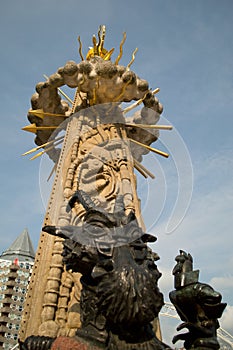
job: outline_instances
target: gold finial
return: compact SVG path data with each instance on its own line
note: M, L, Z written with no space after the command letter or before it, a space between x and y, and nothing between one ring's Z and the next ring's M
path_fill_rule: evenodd
M86 59L89 60L95 56L99 56L103 58L105 60L110 60L112 54L114 50L115 49L112 49L109 51L104 48L104 44L106 29L104 25L102 25L99 27L98 36L98 45L97 42L95 35L94 34L92 39L93 43L93 47L91 47L87 54Z

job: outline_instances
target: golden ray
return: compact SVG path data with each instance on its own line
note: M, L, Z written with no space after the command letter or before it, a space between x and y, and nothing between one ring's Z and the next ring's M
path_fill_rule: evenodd
M127 81L129 82L127 82L123 85L121 93L115 98L115 102L119 102L121 98L124 94L127 86L130 84L130 80Z
M54 144L51 146L42 151L30 158L30 160L33 160L39 157L48 151L51 150L57 146L64 141L62 140L60 140L60 141L55 144Z
M47 179L47 183L49 181L53 174L54 171L55 173L57 166L58 163L56 162L53 167Z
M50 117L50 116L53 117L63 117L67 118L69 117L63 114L52 113L48 112L44 112L43 109L38 109L36 110L30 110L29 109L28 114L37 116L38 117L42 119L47 116Z
M113 55L114 49L113 47L112 49L107 52L104 56L103 59L106 60L110 60L112 53Z
M94 34L92 38L93 44L93 51L94 55L98 55L97 41L95 36Z
M142 167L137 166L139 165L134 162L134 166L136 170L138 170L139 173L146 178L148 178L148 175L140 168Z
M84 57L82 53L82 43L80 37L81 36L78 36L79 48L79 54L82 60L83 61L84 61Z
M47 142L28 151L22 154L22 156L23 156L36 152L38 150L47 146L60 140L64 139L64 136L61 136L53 140Z
M98 55L100 55L100 49L101 35L101 26L99 26L98 35L97 33L98 37L98 41L97 48Z
M133 51L132 55L132 59L131 60L128 64L126 68L127 71L128 69L129 71L130 67L134 61L135 59L135 55L138 50L138 48L137 48Z
M160 155L167 158L169 157L169 153L168 155L167 153L151 147L147 145L135 140L131 138L129 138L129 140L136 144L149 150L150 151L151 151Z
M35 133L39 130L41 130L56 129L60 127L58 126L36 126L36 124L34 123L29 125L28 125L22 128L22 130L30 132Z
M140 99L128 107L123 110L123 113L127 113L133 109L141 104L146 97L148 93L149 92L146 92L143 98ZM152 91L153 96L154 95L157 94L160 90L161 89L157 88L156 89Z
M93 98L89 100L90 106L97 104L96 103L96 88L95 88L92 90L93 94Z
M146 175L142 175L146 177L150 176L153 180L155 177L153 173L152 173L138 161L134 158L134 165L137 170L141 172L141 171Z
M101 25L99 29L99 30L98 34L99 38L98 50L99 56L100 54L103 50L104 43L105 39L106 28L105 25Z
M123 35L122 42L121 40L120 47L120 51L115 61L116 66L119 62L123 54L123 46L125 42L126 38L126 32L124 32Z
M171 130L174 128L170 125L156 125L142 124L126 123L125 126L128 127L136 127L148 129L152 129L165 130Z

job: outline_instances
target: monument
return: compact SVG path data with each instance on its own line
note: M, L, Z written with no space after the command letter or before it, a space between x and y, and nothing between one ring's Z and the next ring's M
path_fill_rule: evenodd
M123 51L123 47L126 37L125 33L120 44L119 53L113 63L112 57L114 49L108 50L104 48L105 26L100 26L97 39L93 35L93 46L84 58L82 51L82 43L79 37L80 64L70 61L44 82L37 84L36 91L31 100L32 108L27 115L31 124L23 129L36 134L35 142L37 146L24 154L40 151L33 158L45 153L54 161L55 179L41 235L21 325L20 340L21 349L140 349L161 349L170 348L161 341L158 317L164 302L157 283L161 275L155 263L159 256L149 248L148 243L156 241L155 237L147 233L141 216L140 201L137 194L137 183L134 168L144 177L155 176L141 164L143 155L150 151L167 158L167 153L150 146L158 139L160 129L172 129L167 125L157 125L163 107L155 96L159 89L151 90L147 81L138 77L131 69L137 48L133 53L131 61L126 67L119 64ZM192 256L180 250L174 272L176 290L171 293L171 299L184 323L179 328L188 328L189 332L173 339L184 339L186 348L219 348L216 335L217 321L227 304L221 303L221 296L209 286L198 282L198 273L192 269ZM64 85L75 89L74 100L70 99L60 88ZM128 118L127 113L141 104L142 108ZM131 103L123 109L122 103ZM68 102L61 99L61 93ZM62 148L57 147L62 143Z

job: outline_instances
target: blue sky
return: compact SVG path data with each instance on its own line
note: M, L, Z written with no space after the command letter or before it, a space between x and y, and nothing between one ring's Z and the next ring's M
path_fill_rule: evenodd
M87 52L92 35L96 34L100 23L107 26L106 48L115 47L117 53L123 32L128 32L121 63L127 65L135 48L139 48L135 61L131 68L141 77L148 80L151 88L161 88L158 96L164 107L163 115L176 129L168 134L161 133L161 142L156 145L163 149L172 146L170 159L165 160L149 155L144 161L157 177L156 181L144 183L140 178L139 189L146 185L148 195L143 204L143 213L148 230L159 238L153 248L161 257L158 265L163 274L160 285L168 301L168 290L173 289L171 273L175 258L180 248L189 251L194 257L195 268L201 269L201 280L211 284L223 294L223 298L229 305L221 324L233 334L233 238L232 234L233 180L233 141L232 137L233 123L233 52L232 35L233 27L232 16L233 0L194 0L107 1L39 0L9 0L1 4L0 24L1 34L1 74L0 95L2 99L0 139L1 145L0 199L1 213L1 228L0 251L5 250L26 226L36 246L45 211L41 197L41 186L39 180L40 159L31 162L20 154L33 147L33 134L20 131L28 122L26 117L30 104L30 98L37 83L44 80L43 74L50 75L69 60L79 61L77 38L80 34L83 44L83 51ZM192 173L193 169L193 187L191 203L180 225L168 235L166 226L178 196L182 211L187 206L192 183ZM192 162L187 163L187 152L176 145L182 139ZM42 183L47 174L42 174ZM182 216L179 210L175 215Z

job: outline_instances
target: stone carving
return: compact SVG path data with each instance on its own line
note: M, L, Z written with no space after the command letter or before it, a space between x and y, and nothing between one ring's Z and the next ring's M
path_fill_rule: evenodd
M152 151L165 157L169 154L150 147L151 143L157 140L159 128L169 129L169 127L156 125L164 108L154 95L158 90L150 91L148 83L130 70L134 57L126 67L119 65L125 36L120 45L120 52L115 62L110 61L113 50L108 51L103 47L105 30L102 26L99 32L99 44L93 38L93 46L85 60L80 49L81 63L70 61L44 82L38 84L31 101L32 108L27 115L31 125L23 129L37 133L35 143L39 146L32 150L45 149L37 155L46 152L55 163L56 175L40 241L21 329L21 350L52 349L69 349L148 350L170 348L155 335L151 323L156 319L163 304L163 297L157 285L160 274L155 263L159 257L149 249L148 243L157 239L145 232L137 191L134 167L145 177L153 176L141 163L143 155ZM193 280L192 261L190 256L182 252L178 258L175 270L176 290L171 293L171 298L184 323L181 327L189 328L188 335L174 337L184 339L186 348L212 347L218 349L216 337L217 319L225 307L220 298L210 287ZM59 97L60 87L66 85L77 90L71 107ZM144 106L130 118L126 118L126 112L142 102ZM123 110L119 103L137 100L135 104ZM189 307L182 309L182 298L187 299ZM31 306L36 299L37 309ZM60 131L65 131L65 136L59 136ZM36 291L37 287L41 291L38 298ZM62 150L57 147L63 141ZM45 260L50 266L42 266ZM208 306L209 298L213 303Z
M184 340L184 345L186 349L194 348L203 349L219 349L219 345L216 332L219 327L219 324L217 319L221 317L222 313L226 306L226 303L221 303L222 296L210 286L198 281L199 274L199 270L193 270L193 260L191 255L181 250L179 255L176 258L177 263L173 270L176 290L172 291L169 296L171 301L174 305L183 323L176 330L188 329L188 333L178 334L173 339L173 344L178 340Z
M70 198L79 188L89 194L97 206L104 205L106 210L112 211L117 196L123 194L126 212L134 211L140 226L143 227L140 208L140 203L137 196L134 166L145 177L154 176L141 165L142 155L150 151L147 147L158 138L158 129L155 127L148 130L144 127L157 123L163 108L161 104L149 88L147 82L130 70L130 66L124 67L105 59L100 55L92 55L87 59L78 64L69 62L54 75L48 78L45 83L39 83L31 100L32 108L29 112L28 118L36 135L35 141L56 163L59 157L54 185L44 225L56 222L56 225L81 225L85 211L78 202L71 212L67 213L65 209ZM40 322L36 328L40 335L48 335L52 336L70 334L68 318L68 298L59 296L63 291L62 284L67 275L62 266L61 259L62 244L60 238L49 239L42 233L39 245L40 254L36 257L35 270L29 292L30 297L21 329L22 339L30 330L31 326L27 324L28 315L32 315L32 302L33 284L40 283L44 277L44 296L39 305L41 309L36 317L40 316ZM143 103L144 107L131 118L125 118L125 112L119 106L119 102L129 101L133 99ZM76 93L72 109L59 96L59 87L65 84L76 89ZM45 275L40 262L41 258L48 260L48 253L51 261L49 271ZM57 145L61 140L58 134L62 128L67 130L61 153ZM70 287L65 289L67 294L73 295L72 289L74 284L69 283ZM44 257L45 241L50 250ZM55 202L55 198L60 192L59 203ZM40 270L40 281L36 279ZM59 182L63 184L62 188L58 186ZM168 156L163 152L159 152L163 155ZM143 146L139 143L143 140Z
M75 62L69 62L56 73L48 78L46 82L37 84L36 89L37 93L33 95L31 100L32 108L29 112L28 117L29 121L39 127L35 141L36 144L41 145L47 142L55 128L46 128L42 129L41 127L58 126L72 114L80 110L94 105L98 105L112 102L117 103L126 102L143 99L143 105L151 110L142 110L142 118L136 117L138 122L142 121L156 124L163 109L162 105L149 88L147 81L139 78L135 73L126 67L117 65L113 62L105 60L99 56L95 56L87 61L83 61L77 65ZM66 101L61 100L58 88L64 85L68 85L69 87L76 88L80 97L79 104L69 108ZM47 150L47 153L56 161L58 153L53 150ZM43 110L46 118L38 117L38 110Z

